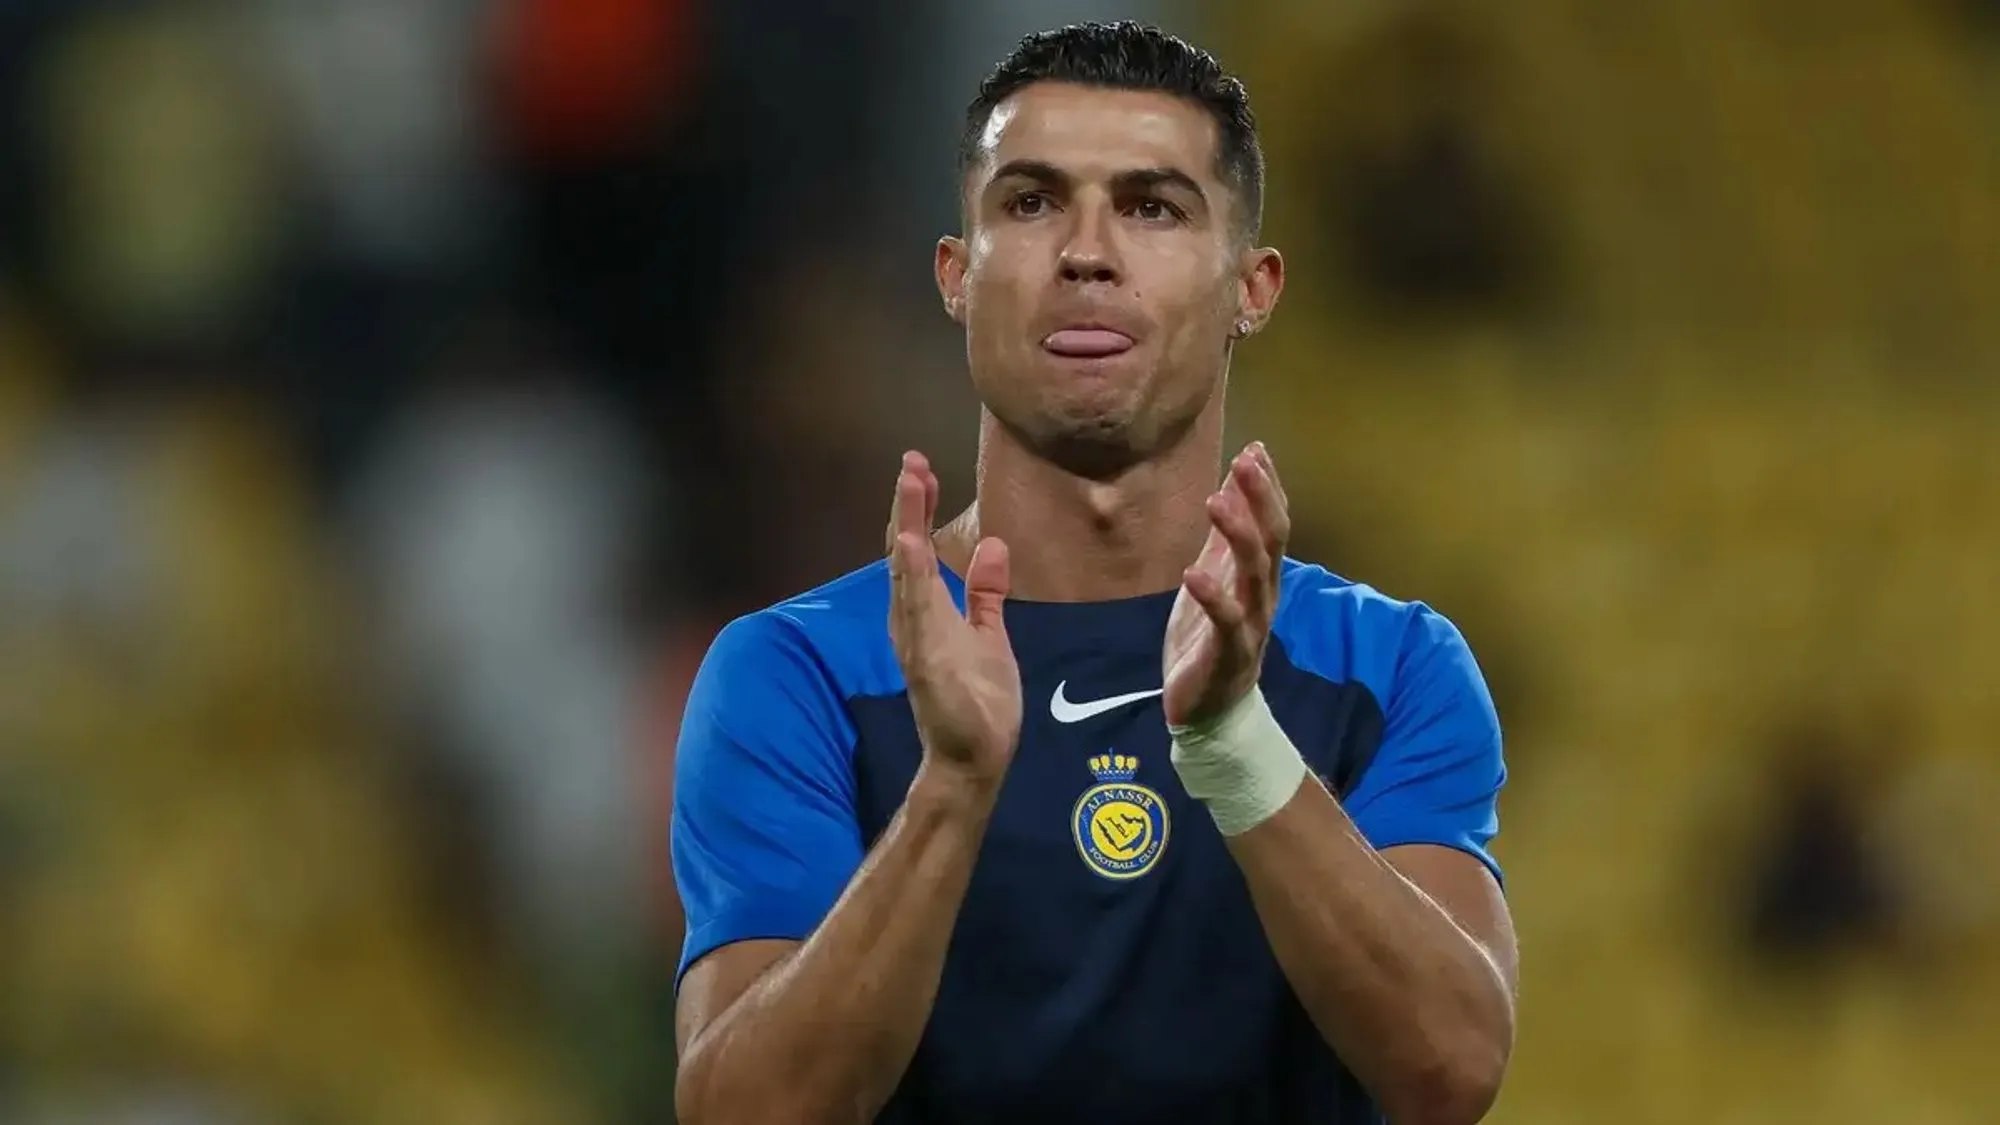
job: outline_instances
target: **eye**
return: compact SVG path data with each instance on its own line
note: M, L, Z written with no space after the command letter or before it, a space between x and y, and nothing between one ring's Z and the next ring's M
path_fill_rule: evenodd
M1024 191L1011 196L1005 205L1006 212L1019 217L1035 217L1043 213L1052 206L1052 202L1044 191Z
M1132 207L1132 214L1143 222L1154 223L1177 222L1184 218L1184 213L1178 208L1164 200L1155 198L1138 200Z

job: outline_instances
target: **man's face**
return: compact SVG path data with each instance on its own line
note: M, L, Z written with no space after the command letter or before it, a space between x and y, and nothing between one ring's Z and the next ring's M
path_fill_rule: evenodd
M1186 432L1220 388L1233 325L1242 318L1261 325L1281 278L1275 254L1243 250L1237 196L1215 175L1218 128L1201 106L1170 95L1039 82L1019 92L995 109L966 184L967 237L941 241L936 268L948 309L966 328L973 384L989 411L1031 446L1082 473L1107 475L1145 459Z

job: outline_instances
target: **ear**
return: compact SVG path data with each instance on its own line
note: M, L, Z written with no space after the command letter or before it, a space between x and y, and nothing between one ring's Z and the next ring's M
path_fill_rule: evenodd
M1260 331L1272 316L1284 285L1284 263L1278 251L1270 248L1256 248L1244 252L1238 273L1239 321L1249 323L1248 335Z
M963 239L945 235L937 244L934 267L935 279L946 311L953 321L963 324L965 317L965 285L968 251Z

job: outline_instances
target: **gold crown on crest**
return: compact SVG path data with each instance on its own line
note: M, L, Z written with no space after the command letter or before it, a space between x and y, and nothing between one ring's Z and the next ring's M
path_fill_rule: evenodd
M1136 775L1140 760L1135 756L1112 754L1102 754L1090 758L1087 763L1090 770L1100 783L1115 783L1130 782Z

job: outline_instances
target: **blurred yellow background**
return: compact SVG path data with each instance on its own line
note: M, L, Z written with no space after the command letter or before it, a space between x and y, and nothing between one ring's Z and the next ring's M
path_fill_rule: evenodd
M0 1121L599 1124L669 1117L675 909L664 867L667 757L687 672L720 621L870 558L899 449L926 448L965 498L974 420L958 342L929 289L930 242L955 221L949 171L958 113L979 77L1023 32L1087 17L1153 19L1207 44L1249 83L1271 163L1268 240L1286 252L1291 279L1274 328L1239 355L1231 426L1271 442L1300 516L1295 553L1455 617L1489 670L1513 765L1499 846L1524 946L1523 1023L1501 1125L1979 1123L2000 1119L2000 845L1985 824L2000 798L2000 409L2000 8L1973 0L1718 0L1453 2L868 0L832 11L796 0L223 0L145 3L19 0L0 15Z

